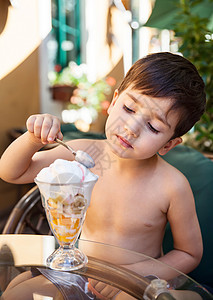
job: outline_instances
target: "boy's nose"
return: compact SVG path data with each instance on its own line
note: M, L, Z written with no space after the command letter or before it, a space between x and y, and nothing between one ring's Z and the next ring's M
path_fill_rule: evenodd
M128 135L133 136L135 138L139 136L139 127L137 126L133 126L133 124L125 124L124 126L124 130L126 131Z
M129 135L135 137L135 138L139 136L142 126L143 119L141 114L135 114L134 116L130 116L125 119L124 129L128 134Z

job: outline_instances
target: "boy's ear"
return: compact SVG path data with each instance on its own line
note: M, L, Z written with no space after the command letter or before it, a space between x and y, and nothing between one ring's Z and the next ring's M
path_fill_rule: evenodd
M178 138L175 138L166 143L158 152L159 154L163 156L164 155L176 146L181 143L182 143L182 138L180 137L176 137Z
M107 110L107 112L109 115L118 98L119 94L118 95L118 91L117 88L114 92L112 101L111 101L110 105Z

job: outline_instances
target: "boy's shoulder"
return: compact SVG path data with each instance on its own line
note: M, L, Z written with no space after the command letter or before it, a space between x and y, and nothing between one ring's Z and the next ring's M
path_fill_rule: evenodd
M169 190L178 194L183 193L186 189L190 189L190 186L188 181L184 174L181 172L176 168L163 159L164 158L159 157L159 172L161 175L161 177L159 179L164 186L168 188L168 190Z

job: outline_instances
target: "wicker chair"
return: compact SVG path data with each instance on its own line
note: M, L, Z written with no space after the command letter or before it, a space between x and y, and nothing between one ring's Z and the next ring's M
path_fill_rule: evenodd
M51 233L46 217L45 212L42 206L40 193L36 185L27 192L19 201L13 209L3 229L2 234L33 234L50 235Z

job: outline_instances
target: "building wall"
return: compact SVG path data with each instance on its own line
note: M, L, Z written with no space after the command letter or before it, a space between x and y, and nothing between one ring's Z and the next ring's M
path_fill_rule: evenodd
M27 119L31 114L48 112L60 116L61 106L51 100L51 96L48 91L48 82L47 78L48 66L47 48L48 38L48 33L51 28L51 13L50 8L51 0L18 0L18 7L13 7L9 4L9 0L0 0L0 99L1 103L0 110L0 156L11 142L10 133L11 129L24 127ZM82 43L85 47L84 51L85 55L85 61L91 69L91 75L99 78L108 74L116 78L118 82L122 79L124 74L123 65L123 49L125 48L122 39L122 30L126 25L126 21L123 22L122 13L115 9L112 12L110 28L107 25L108 0L103 0L100 5L99 0L85 0L84 13L86 18L84 28L87 35ZM0 227L2 215L6 215L29 187L5 183L0 178ZM103 131L106 116L101 116L98 124L92 128L95 131ZM114 33L112 45L108 43L107 37L109 33L109 28ZM90 7L89 16L86 7ZM128 39L125 34L125 41Z
M39 1L35 0L17 0L18 6L16 7L5 5L6 0L0 2L1 19L4 23L0 25L1 30L0 33L0 99L1 103L0 108L0 156L11 141L8 134L12 128L21 127L25 126L26 119L31 114L39 111L40 108L39 101L39 46L41 42L38 22L39 16ZM0 179L0 216L13 206L20 194L22 187L6 183Z

